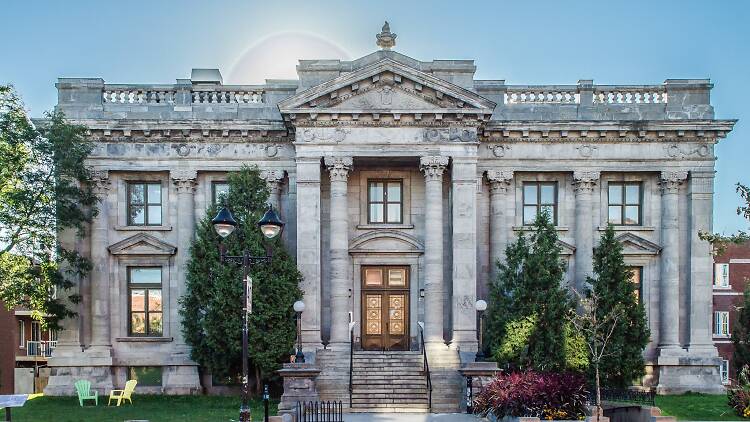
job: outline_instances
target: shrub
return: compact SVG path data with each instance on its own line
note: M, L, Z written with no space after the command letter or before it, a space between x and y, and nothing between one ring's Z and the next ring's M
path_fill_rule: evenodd
M729 406L733 408L739 416L750 419L750 366L745 365L740 372L737 385L729 390L728 393Z
M538 417L544 419L581 419L585 414L585 405L588 393L586 389L586 380L584 375L579 373L557 373L528 371L506 374L500 374L487 385L477 397L474 404L476 410L483 415L492 414L498 418L507 416L522 417Z

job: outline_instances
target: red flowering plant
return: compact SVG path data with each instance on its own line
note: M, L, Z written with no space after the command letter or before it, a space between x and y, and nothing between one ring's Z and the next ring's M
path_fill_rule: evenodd
M733 408L739 416L750 419L750 366L746 365L740 371L736 386L729 389L727 393L728 395L729 406Z
M588 395L586 388L586 380L583 374L567 372L557 373L528 371L497 375L476 398L474 404L476 411L483 415L492 414L499 419L506 416L521 417L534 417L557 420L568 419L582 419L585 415L585 408Z

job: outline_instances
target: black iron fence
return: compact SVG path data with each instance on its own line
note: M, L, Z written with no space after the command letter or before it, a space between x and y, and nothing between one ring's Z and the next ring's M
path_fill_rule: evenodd
M343 422L343 405L341 401L327 401L315 402L311 401L309 402L297 402L296 407L296 422Z
M656 393L653 391L647 391L624 389L617 389L601 388L601 401L622 402L654 406ZM596 395L595 388L590 388L589 399L590 403L595 403Z

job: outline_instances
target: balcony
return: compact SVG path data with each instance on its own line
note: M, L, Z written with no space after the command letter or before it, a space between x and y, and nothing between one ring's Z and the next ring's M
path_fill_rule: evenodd
M26 356L31 357L50 357L53 351L57 345L57 341L26 341Z

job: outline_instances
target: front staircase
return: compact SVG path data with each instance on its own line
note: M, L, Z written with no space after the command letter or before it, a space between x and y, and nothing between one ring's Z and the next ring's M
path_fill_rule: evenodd
M404 351L397 352L369 351L354 351L352 359L352 375L351 412L429 412L429 394L422 352Z

